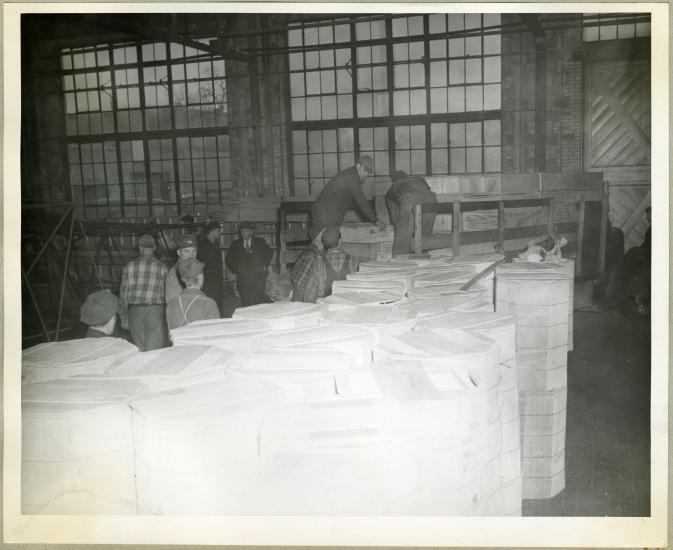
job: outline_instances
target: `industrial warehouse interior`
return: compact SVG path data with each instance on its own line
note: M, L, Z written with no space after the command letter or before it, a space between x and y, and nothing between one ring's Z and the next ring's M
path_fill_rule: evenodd
M651 13L605 11L588 13L24 13L21 17L20 249L21 253L21 513L27 515L441 517L647 517L651 515L651 304L652 142Z

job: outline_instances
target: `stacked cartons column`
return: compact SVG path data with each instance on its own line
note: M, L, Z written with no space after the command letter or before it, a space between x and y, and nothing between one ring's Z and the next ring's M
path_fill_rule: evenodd
M519 392L522 460L523 498L551 498L565 488L565 395L567 384L567 358L568 316L570 281L566 275L557 271L534 268L526 272L519 267L515 269L505 266L496 273L496 310L513 316L515 320L517 345L516 364Z

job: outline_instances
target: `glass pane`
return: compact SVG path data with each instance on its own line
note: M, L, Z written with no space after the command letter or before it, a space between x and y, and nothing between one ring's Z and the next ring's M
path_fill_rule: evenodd
M428 16L429 24L429 33L440 33L446 31L446 14L431 14Z
M343 152L346 151L354 151L354 136L352 128L340 128L338 131L338 143L339 151Z
M288 44L290 47L297 46L301 46L303 38L302 29L289 29L288 32Z
M304 29L304 45L309 46L318 44L318 29L315 27L309 27Z
M337 152L337 134L336 130L324 130L322 137L323 147L323 151L328 152Z
M385 46L372 46L371 50L372 54L372 63L385 63L387 58Z
M500 145L501 141L501 124L500 120L488 120L484 122L484 145Z
M371 63L371 49L368 45L367 47L358 47L356 50L356 58L358 64L367 64Z
M307 120L320 120L321 116L321 103L319 97L310 97L306 99Z
M482 65L481 59L468 59L466 62L466 81L469 83L474 83L481 82L481 63Z
M322 96L322 120L329 120L337 118L337 113L336 96Z
M387 69L384 65L379 67L372 67L372 79L373 89L378 90L387 89Z
M320 60L320 67L334 67L334 54L333 50L322 50L319 52Z
M450 173L465 173L465 149L461 148L451 148L450 151Z
M466 98L466 102L465 111L471 111L482 110L483 106L483 90L482 86L467 86L465 90Z
M478 28L482 26L481 21L481 14L465 14L465 29L471 29Z
M416 87L425 86L425 69L423 64L419 63L415 63L410 65L410 87Z
M395 127L395 145L396 149L410 149L410 127Z
M330 24L329 26L320 27L318 28L319 34L319 40L320 44L329 44L334 42L333 32L333 28Z
M500 82L501 78L501 60L500 55L496 57L488 57L484 59L484 82Z
M303 121L306 119L305 110L305 99L301 98L292 98L291 103L292 121Z
M450 84L461 84L465 82L465 61L461 59L457 60L449 60L449 80Z
M388 149L388 128L375 128L374 131L374 150L380 151Z
M306 72L306 94L311 95L320 94L320 72L316 71Z
M320 176L325 175L323 171L323 154L309 154L309 173L311 177Z
M501 84L491 84L484 86L484 110L496 110L501 108Z
M405 64L398 64L394 66L394 88L409 88L409 65Z
M426 93L425 89L418 89L416 90L411 90L410 95L410 113L414 115L419 114L425 114L427 106L426 103Z
M385 25L385 21L378 20L371 22L371 38L376 39L385 38L386 34Z
M333 94L335 90L334 83L334 71L320 71L320 92L324 94Z
M409 35L407 21L407 17L397 18L392 19L392 31L394 37L401 37Z
M461 14L447 13L448 23L448 27L449 31L464 30L464 16L465 15Z
M334 36L335 42L341 42L350 40L350 27L346 23L341 25L336 25L334 28Z
M433 149L431 155L431 162L432 174L448 174L448 149Z
M465 53L465 38L453 38L448 40L449 48L449 57L464 57Z
M473 122L471 123L465 123L465 133L466 145L471 146L482 145L482 122Z
M414 42L409 44L409 60L421 60L424 56L424 46L422 42Z
M598 27L585 27L583 30L583 40L586 41L597 41L598 39Z
M319 51L309 51L305 53L305 69L315 69L319 68Z
M372 93L358 93L357 96L357 112L359 117L369 117L373 116Z
M476 173L482 171L482 148L466 148L466 172L471 173Z
M409 59L408 44L404 43L394 43L393 46L393 61L405 61Z
M303 60L303 53L290 53L289 58L289 69L292 71L298 70L302 70L304 65Z
M600 27L600 40L611 40L616 39L616 25L611 25L609 26L604 26Z
M447 123L431 123L431 145L433 148L440 147L448 147Z
M423 34L424 30L423 17L419 15L410 17L409 16L408 23L408 29L409 35L414 35Z
M325 154L323 159L324 167L324 174L327 176L335 174L338 172L338 162L336 153L329 154Z
M461 86L449 88L448 104L448 108L449 112L465 112L465 88Z
M373 93L374 109L374 116L389 116L389 96L387 92Z
M408 173L412 173L411 172L410 156L408 152L402 152L398 151L395 155L395 169L404 171Z
M425 149L425 126L420 125L410 126L410 144L412 149Z
M465 51L468 56L475 55L481 55L481 37L467 37L465 40Z
M431 112L434 113L447 113L447 90L444 88L436 88L430 90Z
M363 128L359 130L358 136L359 142L359 147L361 151L373 151L374 147L373 146L374 144L373 129L369 128Z
M447 74L447 65L446 61L433 61L430 65L430 85L433 87L441 86L445 87L448 83Z
M357 71L357 82L359 91L368 91L372 90L372 72L370 67L366 67L364 68L359 68Z
M395 91L393 95L393 115L409 115L409 91L404 90L402 91Z
M415 150L411 152L411 174L426 174L426 150Z
M347 70L341 69L337 71L336 79L337 93L350 93L352 90L352 78L350 74Z
M430 54L431 58L445 58L447 55L447 49L446 47L447 43L445 39L435 40L430 41Z
M497 54L501 53L501 35L487 35L483 37L483 42L484 54Z
M484 172L499 172L501 169L501 147L485 147L484 150Z
M292 131L292 149L294 154L301 153L307 153L306 134L303 130L299 131Z
M349 95L339 95L337 103L338 111L338 118L352 118L353 114L352 95L348 94Z

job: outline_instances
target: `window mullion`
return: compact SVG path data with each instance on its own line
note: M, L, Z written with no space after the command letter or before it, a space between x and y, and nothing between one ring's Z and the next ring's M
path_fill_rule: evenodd
M171 42L166 43L167 70L168 80L167 84L168 90L169 106L172 135L171 136L171 144L173 152L174 181L175 191L175 195L178 217L182 216L182 205L180 187L179 167L177 149L177 140L175 132L176 127L175 120L173 89L173 66L172 61Z
M153 209L153 201L149 149L146 132L145 111L146 107L144 81L144 64L141 63L142 48L140 42L136 42L136 47L138 63L138 72L139 94L142 134L141 138L143 146L144 163L145 171L147 198L149 217L152 217Z
M118 171L118 176L120 191L120 203L121 217L125 217L125 204L124 181L121 154L121 150L117 115L118 111L116 78L115 73L116 66L114 64L112 44L109 46L111 81L112 106L114 130Z

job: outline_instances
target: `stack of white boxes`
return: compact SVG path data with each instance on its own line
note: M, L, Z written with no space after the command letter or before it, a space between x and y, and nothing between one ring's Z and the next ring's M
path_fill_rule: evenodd
M551 498L565 488L565 439L567 390L568 314L571 279L558 267L522 263L503 266L497 270L496 310L513 316L516 323L516 369L519 389L523 490L523 499Z

